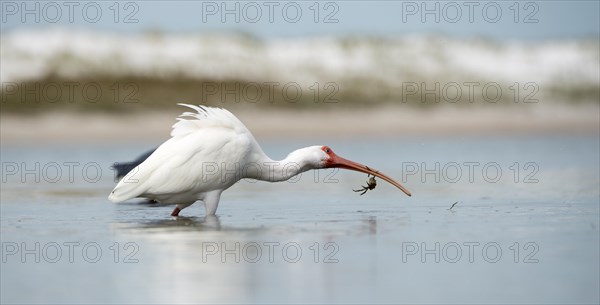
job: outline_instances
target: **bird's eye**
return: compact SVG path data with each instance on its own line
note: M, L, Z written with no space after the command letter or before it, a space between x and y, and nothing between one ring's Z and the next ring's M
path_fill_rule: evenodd
M325 150L325 151L327 154L331 153L331 149L327 147Z

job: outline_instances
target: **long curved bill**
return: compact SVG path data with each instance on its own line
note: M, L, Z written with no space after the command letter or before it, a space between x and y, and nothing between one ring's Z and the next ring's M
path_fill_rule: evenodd
M377 177L382 179L395 186L405 193L406 195L411 196L411 192L399 183L394 180L388 176L378 171L356 162L335 155L331 157L328 163L327 167L334 168L339 168L356 171L369 174Z

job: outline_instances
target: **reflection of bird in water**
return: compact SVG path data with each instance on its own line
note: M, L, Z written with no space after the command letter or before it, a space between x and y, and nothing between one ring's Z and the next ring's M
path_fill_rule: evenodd
M327 146L313 146L299 149L292 152L282 161L274 161L265 154L250 132L243 123L227 110L217 108L180 104L196 111L183 113L173 128L170 139L163 143L142 162L130 170L120 181L110 194L109 199L114 202L119 202L134 198L144 198L157 201L161 204L177 204L171 216L178 216L181 210L200 200L205 204L206 215L214 215L217 209L221 193L241 179L247 178L273 182L285 181L307 170L326 168L339 168L357 171L376 176L392 184L410 196L410 192L397 182L385 175L364 165L348 160L337 155Z
M369 229L369 233L372 234L376 234L377 232L377 217L375 216L370 216L368 219Z
M194 230L205 231L217 231L221 230L221 222L218 216L214 215L208 215L204 217L187 217L181 216L176 218L175 220L171 219L160 219L147 221L143 221L140 225L140 227L148 229L160 229L183 228L188 229L193 228Z

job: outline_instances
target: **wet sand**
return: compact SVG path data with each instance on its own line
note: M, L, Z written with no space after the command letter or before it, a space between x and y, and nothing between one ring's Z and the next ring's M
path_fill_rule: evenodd
M397 107L389 106L373 108L356 109L342 108L322 111L314 110L259 110L251 108L233 109L232 112L241 119L256 136L262 138L283 138L287 137L308 138L316 136L369 137L404 136L505 134L510 135L533 134L588 133L600 133L600 105L588 103L578 105L552 104L539 103L528 105L521 104L510 107L472 107L468 108L444 106L433 109L418 109L410 107ZM186 109L154 111L120 114L63 112L58 113L50 112L34 115L4 113L0 116L1 138L2 143L84 142L127 141L132 139L160 141L167 138L177 116Z

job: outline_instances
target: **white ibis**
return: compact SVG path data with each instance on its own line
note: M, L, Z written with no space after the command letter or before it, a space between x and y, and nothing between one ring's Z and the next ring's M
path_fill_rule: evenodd
M408 190L388 176L364 165L337 156L329 146L313 146L299 149L292 152L282 161L274 161L265 154L250 132L240 120L227 110L218 108L180 104L196 111L184 112L173 126L171 137L121 179L108 198L115 203L138 197L156 201L161 204L176 204L171 216L178 216L181 210L200 200L205 204L206 215L214 215L217 209L221 193L241 179L247 178L273 182L285 181L307 170L326 168L340 168L362 172L381 178L403 191L406 195L412 196Z

